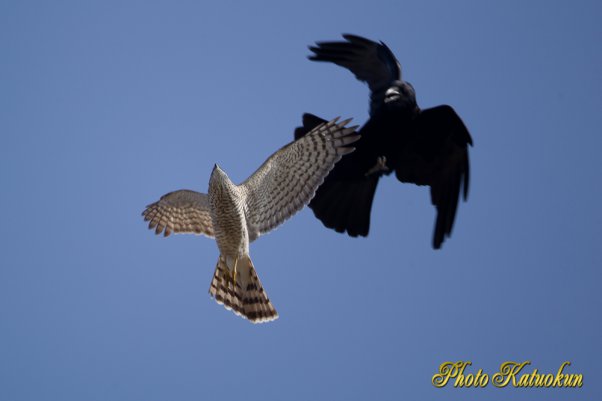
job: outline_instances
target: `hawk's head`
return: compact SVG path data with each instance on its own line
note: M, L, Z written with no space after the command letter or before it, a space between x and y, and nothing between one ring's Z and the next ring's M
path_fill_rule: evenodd
M230 180L226 173L222 170L218 164L215 164L210 177L209 184L210 187L219 188L223 188L230 187L234 185Z

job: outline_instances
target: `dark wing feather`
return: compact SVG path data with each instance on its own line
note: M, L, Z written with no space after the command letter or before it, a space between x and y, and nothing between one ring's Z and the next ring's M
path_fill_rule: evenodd
M407 136L401 136L396 147L397 151L391 161L397 177L400 181L420 185L429 185L431 189L431 200L437 211L437 215L433 240L433 247L438 250L446 237L450 236L453 228L460 192L463 186L463 198L467 199L469 184L469 163L468 146L472 144L472 139L466 127L460 118L450 106L445 105L421 111L410 126L410 131Z
M327 227L341 233L347 232L350 237L367 236L369 232L371 209L379 177L373 176L347 180L327 179L317 192L309 207L313 210L315 215Z
M341 233L347 232L351 237L362 236L367 236L369 231L371 209L376 188L381 174L364 175L370 165L374 163L375 157L370 157L371 151L370 141L362 143L363 137L356 142L356 151L346 156L336 165L316 192L315 196L309 204L315 215L327 227ZM307 113L303 115L303 126L295 129L295 139L302 137L318 125L326 121L314 115Z
M317 42L315 46L308 47L314 54L309 56L310 60L316 61L331 62L349 69L359 80L367 83L371 91L370 115L374 114L379 106L383 104L386 90L391 87L394 82L401 79L401 67L391 50L382 42L378 43L359 36L344 33L343 37L348 41L324 42Z
M309 113L304 113L302 117L302 121L303 125L295 129L294 137L295 141L304 136L316 127L323 123L326 123L327 121L319 117Z

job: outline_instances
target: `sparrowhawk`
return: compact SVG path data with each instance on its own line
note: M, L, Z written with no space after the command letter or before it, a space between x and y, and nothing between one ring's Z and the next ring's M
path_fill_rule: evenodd
M209 291L216 301L237 314L255 323L275 320L278 315L260 281L249 256L249 243L278 226L309 203L318 187L342 156L352 152L354 148L347 146L360 139L354 127L345 127L351 119L338 123L338 118L318 125L305 136L283 147L268 158L259 169L240 185L235 185L217 164L213 168L209 182L208 194L187 190L180 190L166 194L158 201L147 206L142 214L156 234L187 233L203 234L216 239L220 254Z

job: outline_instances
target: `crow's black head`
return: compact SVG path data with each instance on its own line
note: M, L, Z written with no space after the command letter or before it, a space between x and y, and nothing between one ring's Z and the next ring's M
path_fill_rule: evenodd
M415 112L419 111L416 100L416 96L414 88L410 83L402 81L396 81L385 93L384 104L385 102L385 108L390 109L409 111Z

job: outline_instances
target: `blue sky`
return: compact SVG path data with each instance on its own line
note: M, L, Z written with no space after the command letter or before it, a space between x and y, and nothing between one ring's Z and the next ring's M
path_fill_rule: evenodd
M210 399L284 400L595 399L602 396L598 356L602 353L600 278L602 227L600 172L602 85L602 8L598 2L505 1L341 2L313 1L207 5L200 2L52 2L4 1L0 3L0 170L2 223L0 227L0 400L187 400ZM329 118L342 115L363 124L368 113L368 89L341 67L307 61L307 46L318 40L337 40L346 31L386 42L402 63L404 78L414 85L421 108L447 103L457 110L474 136L470 200L460 206L453 235L439 252L430 248L434 214L426 189L400 184L391 177L381 181L374 204L370 237L355 240L325 229L308 209L251 245L251 255L262 281L281 316L273 324L254 326L219 307L207 293L218 253L214 240L193 236L155 237L139 216L144 206L170 190L185 188L206 192L210 170L217 161L235 182L241 182L274 151L289 141L303 111ZM539 371L555 372L563 361L571 361L570 373L583 373L585 386L580 389L434 389L430 379L443 361L471 360L474 368L494 373L502 362L530 360Z

